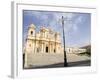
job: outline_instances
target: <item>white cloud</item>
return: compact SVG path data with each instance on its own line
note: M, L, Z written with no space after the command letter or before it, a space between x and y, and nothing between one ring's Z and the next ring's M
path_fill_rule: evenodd
M76 24L78 24L82 22L83 21L83 17L82 16L78 16L76 20L75 21Z
M73 16L74 18L76 15L72 13L70 16L69 14L69 16L73 21L70 23L66 23L67 28L66 28L69 34L70 32L72 34L73 33L74 34L79 32L79 29L80 25L79 24L83 22L83 17L82 16L78 16L73 20Z
M39 26L49 26L53 29L56 30L59 24L60 27L61 25L61 19L63 15L65 20L65 26L64 24L65 28L65 32L68 33L66 32L70 33L74 33L78 31L78 26L79 28L78 24L82 22L82 16L78 16L76 19L76 21L75 19L73 23L73 20L76 15L75 13L56 13L58 12L50 13L48 12L44 13L37 11L27 11L27 15L33 16L33 15L37 18L41 20L41 24L42 22L43 24ZM50 21L49 22L50 19L48 15L50 15L48 14L52 15L52 18L54 18ZM72 19L72 23L71 21Z
M63 15L66 19L70 20L71 19L76 15L72 13L63 13Z
M78 26L76 25L73 26L73 31L76 32L78 30Z

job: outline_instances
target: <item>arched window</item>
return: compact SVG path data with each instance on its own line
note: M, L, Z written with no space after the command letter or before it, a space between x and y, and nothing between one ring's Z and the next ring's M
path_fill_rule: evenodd
M31 31L31 35L33 35L33 31Z

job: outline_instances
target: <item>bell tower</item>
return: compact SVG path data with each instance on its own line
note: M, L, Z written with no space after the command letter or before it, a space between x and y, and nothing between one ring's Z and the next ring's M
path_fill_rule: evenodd
M30 24L28 31L28 36L33 36L34 38L35 34L35 25L34 24Z
M28 30L26 42L25 49L25 51L24 60L25 58L24 63L25 61L24 67L26 67L31 64L32 56L29 55L32 55L34 52L34 44L35 32L35 28L36 28L34 24L30 24Z

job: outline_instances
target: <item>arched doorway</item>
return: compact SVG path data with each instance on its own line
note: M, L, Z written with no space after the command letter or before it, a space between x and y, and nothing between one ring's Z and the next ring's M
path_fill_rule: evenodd
M48 47L46 47L46 53L48 53Z
M55 48L54 50L54 54L56 52Z

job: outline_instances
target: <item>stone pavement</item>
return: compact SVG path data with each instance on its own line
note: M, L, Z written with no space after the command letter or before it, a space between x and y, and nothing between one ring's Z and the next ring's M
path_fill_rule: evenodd
M54 67L59 66L63 66L64 59L64 55L63 54L49 53L40 53L42 54L38 53L33 54L31 57L33 60L31 60L33 64L29 66L31 67L29 68L33 67L31 68L36 68L37 66L37 68L45 66L43 67L51 67L49 66ZM71 63L68 65L73 66L71 65L75 66L72 64L83 65L90 65L90 57L86 56L82 56L75 54L67 54L67 59L68 63ZM86 64L87 63L89 64Z

